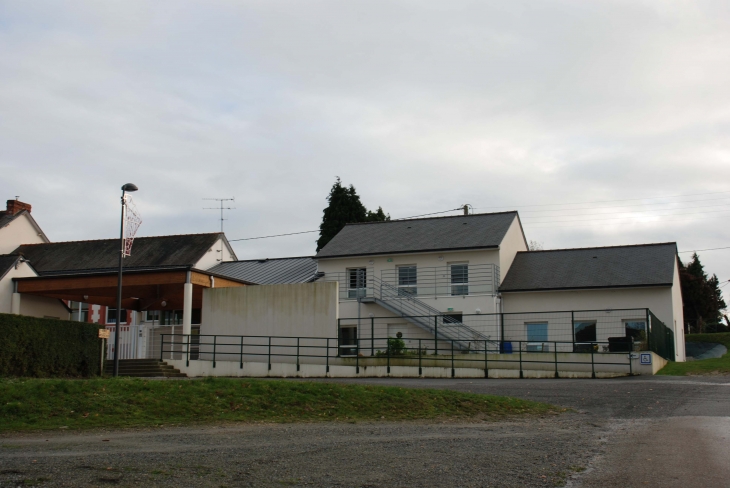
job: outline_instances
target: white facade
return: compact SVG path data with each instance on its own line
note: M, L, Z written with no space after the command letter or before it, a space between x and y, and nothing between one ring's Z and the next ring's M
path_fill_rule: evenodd
M0 228L0 254L9 254L23 244L36 244L50 242L35 221L27 211L23 211L14 219L4 227Z

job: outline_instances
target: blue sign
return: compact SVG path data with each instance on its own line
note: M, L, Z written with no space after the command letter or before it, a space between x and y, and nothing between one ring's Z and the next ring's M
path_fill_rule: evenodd
M640 364L643 365L651 365L652 363L652 354L650 353L641 353L640 356Z

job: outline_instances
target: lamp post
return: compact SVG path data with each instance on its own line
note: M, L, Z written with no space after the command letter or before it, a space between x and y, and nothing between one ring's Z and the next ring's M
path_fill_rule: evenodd
M119 255L118 278L117 300L116 323L115 328L114 357L113 376L117 377L119 373L119 343L120 321L122 305L122 280L124 249L124 238L126 210L126 193L137 191L138 187L130 182L121 187L122 191L121 204L121 218L120 241Z

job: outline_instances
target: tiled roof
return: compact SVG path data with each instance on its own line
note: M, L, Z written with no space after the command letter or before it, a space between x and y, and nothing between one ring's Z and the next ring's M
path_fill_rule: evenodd
M20 257L19 255L15 254L8 254L4 255L0 255L0 279L7 273L10 268L14 266Z
M607 247L518 252L500 287L501 292L521 291L651 286L668 286L673 284L675 262L677 250L676 243L653 244Z
M118 239L79 241L22 245L13 252L23 255L40 275L64 273L72 271L89 270L99 271L117 269L120 245ZM139 237L134 240L131 256L125 258L124 265L125 269L185 266L194 266L211 247L224 234L218 233L179 235L151 237Z
M273 284L304 283L313 281L316 275L317 267L316 261L311 257L293 257L287 258L235 261L221 263L210 269L211 273L259 284Z
M433 251L462 250L468 249L495 248L499 246L513 221L517 216L517 212L508 212L391 221L354 224L347 224L314 258L320 258Z

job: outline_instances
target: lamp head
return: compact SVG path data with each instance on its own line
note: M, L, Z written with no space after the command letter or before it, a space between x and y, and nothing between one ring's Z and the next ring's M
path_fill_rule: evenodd
M131 183L127 183L121 187L122 190L126 192L133 192L138 190L138 188L135 184Z

